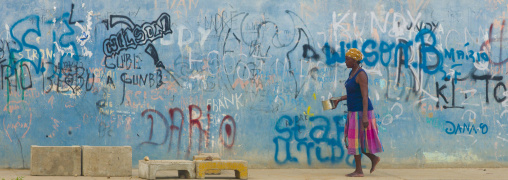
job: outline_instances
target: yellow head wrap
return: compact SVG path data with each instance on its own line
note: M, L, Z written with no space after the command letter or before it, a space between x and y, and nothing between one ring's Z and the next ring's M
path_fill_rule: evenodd
M346 53L346 56L351 58L355 60L356 61L361 61L363 58L363 54L360 52L361 51L355 48L353 48L349 49Z

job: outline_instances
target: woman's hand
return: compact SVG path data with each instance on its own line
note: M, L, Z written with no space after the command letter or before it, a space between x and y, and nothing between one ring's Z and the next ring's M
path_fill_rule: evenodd
M334 104L336 108L337 107L339 102L344 100L343 97L338 98L340 99L334 100Z
M341 97L340 99L336 100L333 101L335 107L337 107L339 102L341 101Z
M366 128L364 129L368 128L369 122L368 121L368 117L364 115L363 117L362 115L362 120L363 128Z
M348 147L348 143L347 138L349 137L345 136L344 139L344 143L346 147L347 149Z

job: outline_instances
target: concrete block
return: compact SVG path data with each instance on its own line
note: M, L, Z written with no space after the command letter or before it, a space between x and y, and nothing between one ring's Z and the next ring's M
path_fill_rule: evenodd
M81 175L81 146L39 146L31 145L31 161L30 174L33 176L68 176Z
M201 153L198 155L193 156L193 160L221 160L221 159L218 153ZM210 169L205 172L206 175L219 175L221 174L221 170L214 169Z
M181 160L151 160L147 161L143 160L139 160L139 170L138 170L140 179L141 178L150 179L156 179L156 175L157 171L172 170L178 170L178 176L181 178L194 179L195 177L195 164L193 161Z
M129 146L82 146L82 168L83 176L89 176L112 177L121 177L132 176L132 148Z
M248 178L248 174L247 161L237 160L226 160L208 161L196 160L198 161L194 161L196 165L196 178L199 179L204 179L205 177L205 172L210 169L229 170L234 170L235 172L235 177L241 179L246 179Z

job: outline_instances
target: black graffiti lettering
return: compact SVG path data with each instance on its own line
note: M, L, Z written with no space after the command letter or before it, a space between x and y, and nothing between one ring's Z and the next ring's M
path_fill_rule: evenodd
M78 88L74 86L73 88L73 83L75 80L73 76L66 76L63 82L71 89L73 93L76 93L75 88Z
M56 92L59 93L63 91L60 91L60 86L61 88L60 84L61 82L60 78L56 77Z
M416 31L417 32L422 30L423 29L428 29L432 31L435 31L439 25L439 22L437 22L437 24L433 22L416 22L414 26L413 27L413 22L410 22L408 26L405 27L407 28L405 29L410 30L414 27L414 31Z
M122 105L124 101L125 97L125 92L126 84L131 84L132 82L132 80L128 78L126 79L125 75L126 77L127 73L126 73L122 73L120 77L120 79L123 83L122 101L121 101L120 105Z
M412 22L406 27L408 31L409 30L412 28L413 24Z
M435 31L439 25L439 23L438 21L436 25L434 22L430 22L433 24L431 25L435 27L434 28L432 31Z
M15 73L9 73L5 78L7 81L7 87L10 88L12 88L10 89L16 91L18 90L17 81L17 74ZM13 72L12 67L10 66L7 67L9 68L8 72ZM14 70L15 72L15 69Z
M13 70L13 66L7 65L2 65L0 66L1 72L1 79L2 87L0 88L4 89L4 80L6 80L7 87L9 87L14 91L18 91L18 88L22 88L20 89L25 90L32 88L32 82L31 73L29 68L27 64L20 64L19 69L16 66ZM6 61L7 60L2 60L0 64ZM18 73L15 72L20 72L18 76Z
M443 106L444 109L453 108L459 108L464 109L464 107L462 106L455 106L455 82L454 84L453 80L451 81L452 85L452 106Z
M158 67L165 69L165 67L163 63L159 59L158 53L157 52L155 48L152 44L148 44L145 50L145 51L149 56L153 58L154 62L154 64L157 68Z
M133 69L141 69L141 67L139 63L141 61L142 61L139 56L133 55Z
M51 91L53 87L53 82L51 77L46 77L48 78L43 78L43 80L47 79L49 82L48 81L49 87L49 89L44 91L46 94L50 92L51 92ZM45 89L44 83L43 85L44 89Z
M106 27L107 30L109 30L109 24L108 19L104 19L106 20L102 20L101 23L103 23Z
M486 103L489 103L489 94L488 90L489 90L488 88L489 80L501 81L503 78L502 76L498 76L486 75L478 76L473 74L473 79L476 80L485 80L485 85L486 91L485 89L486 95Z
M244 18L249 14L244 12L236 13L236 11L231 11L229 15L226 11L222 11L219 15L219 13L214 13L216 14L211 17L204 17L204 25L206 29L211 29L213 28L216 34L222 34L222 33L224 29L233 27L235 18L238 16L245 14ZM251 30L255 29L256 28L252 28Z
M87 76L86 81L87 82L86 85L86 91L91 91L93 87L95 80L95 74L90 72L87 72ZM92 79L92 82L90 83L91 85L90 87L88 86L89 84L90 79L91 79ZM91 78L90 77L90 73L92 76Z
M129 49L135 49L139 46L163 37L165 35L172 33L170 26L171 25L170 16L166 13L162 13L156 21L143 23L141 26L133 23L131 19L126 16L116 15L111 15L110 18L110 24L109 24L111 28L118 24L124 24L128 26L127 28L121 29L118 33L110 35L103 43L103 51L107 58L119 54L121 51Z
M8 68L10 68L10 66L6 65L2 65L0 66L1 74L1 88L4 89L4 79L8 79L5 77L7 76L6 73L8 72L7 69ZM1 61L3 62L6 60Z
M436 82L436 92L438 100L440 96L442 97L446 104L448 104L448 102L445 96L443 95L442 90L446 88L447 87L446 84L440 87L439 88L439 84L440 83ZM436 107L439 108L439 99L436 104Z
M126 35L123 34L125 33L121 33L125 31L126 30L121 30L121 31L117 33L114 37L116 37L117 44L120 49L126 49L130 47L131 47L133 46L128 46L130 45L126 43ZM124 32L127 33L129 32Z
M73 21L72 21L74 6L73 2L71 5L71 9L70 16L68 22L68 24L72 25L76 23L76 22L83 23L83 20Z
M145 77L144 80L142 75L141 74L139 78L140 80L139 79L141 85L142 82L144 86L146 83L147 75L149 74L147 74L143 77Z
M154 85L155 85L154 75L153 74L149 74L149 85L150 87Z
M78 67L76 70L76 71L75 75L72 76L75 76L75 82L74 80L76 90L81 90L83 86L87 83L85 79L84 80L83 76L85 73L85 69L81 67Z
M103 43L103 50L106 55L107 53L107 57L111 56L114 54L111 52L115 52L118 51L118 48L116 35L111 35L109 39L106 39ZM109 53L109 56L108 55Z
M421 23L415 25L415 28L418 30L416 31L421 31L421 30L423 26L423 22L419 22Z
M127 71L128 69L124 63L125 62L129 60L130 58L130 54L126 54L124 55L123 55L119 57L118 56L116 57L117 61L116 60L117 64L117 67L120 68L125 68Z
M305 58L310 58L314 60L319 60L319 56L320 57L312 47L313 46L311 46L307 44L303 45L303 55L301 55ZM312 52L312 55L309 55L308 53L309 51Z
M43 89L45 93L51 92L54 88L58 93L65 91L68 87L68 89L72 90L72 93L78 93L78 91L83 90L83 85L86 91L91 91L93 87L95 79L95 75L88 70L86 70L81 62L66 61L64 62L60 62L59 65L56 65L51 62L46 62L49 71L45 72L54 72L51 74L47 73L43 75L42 84ZM90 74L92 74L92 78L90 78ZM56 88L52 87L56 85Z
M132 65L132 61L131 56L130 54L125 54L124 57L123 55L121 59L122 63L121 61L122 67L120 68L123 68L127 70L129 70L130 69ZM117 60L118 62L118 59Z
M127 70L132 69L141 69L139 62L142 61L139 57L134 54L123 54L115 57L116 59L116 61L112 61L111 62L112 58L106 58L104 61L104 66L109 69L114 69L118 68Z
M162 61L159 60L159 57L157 52L155 48L152 44L150 44L145 48L145 52L154 60L154 64L156 67L161 68L170 75L173 80L175 81L178 86L182 86L180 84L173 74L170 69L166 69L166 68L162 62ZM158 68L157 73L160 77L161 80L158 84L157 88L161 86L162 84L162 74L160 70ZM151 80L150 83L151 85Z
M139 86L146 86L147 77L148 79L148 86L153 89L154 85L156 89L163 85L162 76L162 72L159 68L155 73L139 74L134 75L130 76L126 73L122 73L120 77L120 79L123 84L123 93L122 100L120 104L123 104L125 96L126 91L125 93L126 85L129 84Z
M133 76L132 81L132 85L140 85L139 82L139 76L143 76L141 75L137 76Z
M226 47L229 37L229 35L231 32L231 28L229 28L226 34L226 37L224 38L224 42L222 46L223 51L223 55L224 55L229 52L231 52L231 53L235 51L233 50L227 50ZM233 46L231 47L235 47L237 46ZM238 42L239 44L241 43L239 42Z
M163 78L161 70L158 69L156 72L156 76L158 76L155 78L158 78L157 84L156 88L158 88L163 85L163 81L162 80Z
M115 85L111 77L111 76L108 75L107 78L106 84L110 84L113 85L113 86L115 89Z
M116 67L116 65L112 63L108 63L108 59L112 59L111 58L107 58L107 56L104 61L104 66L109 69L115 69Z
M116 36L121 36L123 39L122 39L125 44L124 47L127 48L135 49L137 46L135 45L136 41L133 32L127 31L128 30L123 30L121 35L119 34L122 32L118 32L120 33Z
M26 71L21 71L24 73L24 72L28 72L28 74L23 74L22 73L20 78L21 82L20 83L23 90L26 90L32 88L32 82L31 73L29 68L27 64L23 64L22 68L26 68ZM25 85L27 81L27 78L26 80L25 76L28 76L28 79L29 84L25 86Z
M5 56L6 52L4 51L5 49L5 45L3 40L0 40L0 46L1 44L0 49L0 55L1 53L0 59L4 59L0 61L0 65L1 64L7 60L2 58L6 57Z

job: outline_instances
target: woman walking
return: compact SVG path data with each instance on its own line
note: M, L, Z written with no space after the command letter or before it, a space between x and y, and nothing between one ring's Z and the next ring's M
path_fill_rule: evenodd
M349 76L345 83L347 95L341 97L335 102L338 103L343 100L347 100L348 113L344 131L345 133L344 140L349 154L354 156L356 167L355 171L345 176L351 177L364 177L361 164L361 153L365 154L372 162L370 173L374 171L376 166L379 162L381 158L373 154L383 151L378 135L378 129L373 109L374 109L368 96L368 80L367 73L360 67L360 63L363 58L363 54L356 48L350 48L346 54L346 66L351 69Z

